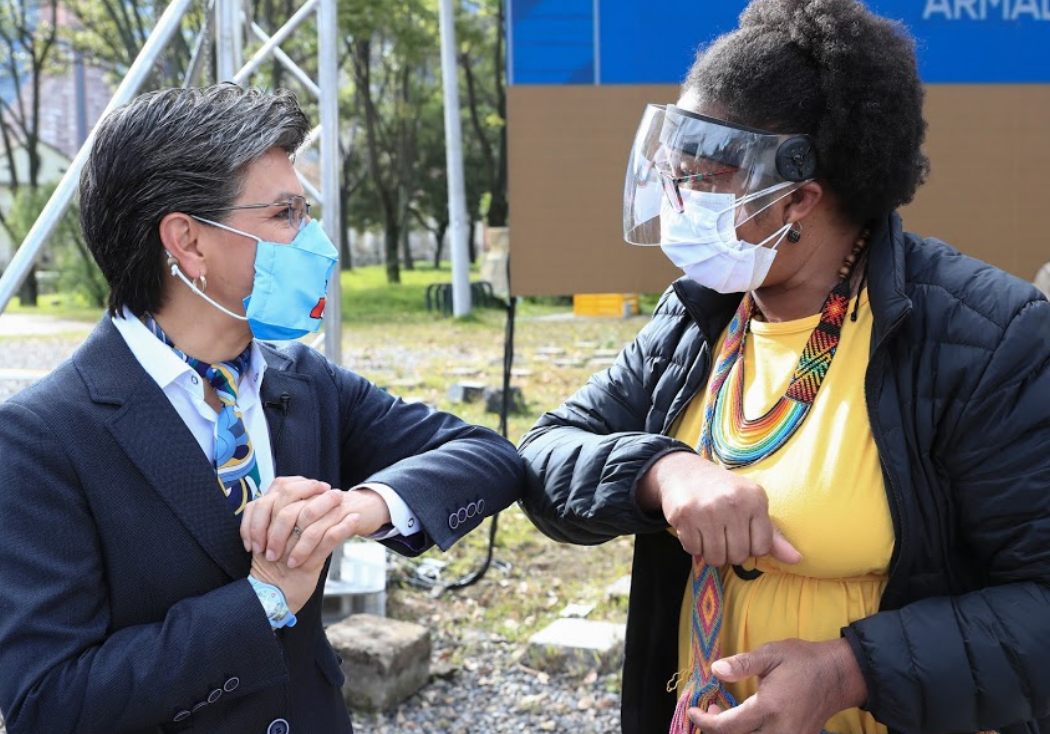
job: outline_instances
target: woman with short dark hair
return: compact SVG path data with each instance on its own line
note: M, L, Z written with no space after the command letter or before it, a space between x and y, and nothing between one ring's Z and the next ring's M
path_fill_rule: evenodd
M911 200L930 168L921 148L925 129L913 42L901 25L871 13L856 0L754 0L740 16L740 27L701 50L675 104L648 106L627 167L624 233L631 244L657 246L686 274L663 296L650 322L617 361L529 431L519 448L527 463L526 510L540 529L557 540L593 545L621 535L636 535L623 686L623 732L849 734L974 732L993 729L1008 734L1050 732L1050 305L1032 286L946 246L904 231L895 209Z
M169 89L141 96L102 119L81 180L81 216L85 239L111 288L109 312L68 362L0 407L0 701L8 734L139 734L186 731L214 734L349 734L352 730L342 691L345 674L322 629L322 602L330 553L351 535L369 536L408 556L451 544L518 497L521 460L503 437L420 404L408 405L293 339L319 329L337 252L311 213L291 160L311 127L290 92L265 93L228 84L202 89Z

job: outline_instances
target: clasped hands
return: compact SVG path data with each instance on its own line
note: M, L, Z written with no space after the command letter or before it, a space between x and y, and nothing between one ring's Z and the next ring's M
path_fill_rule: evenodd
M240 534L246 550L252 552L251 575L261 581L272 584L281 589L292 612L297 614L315 590L325 561L338 545L355 535L370 535L391 521L386 503L378 493L368 489L349 491L334 489L327 483L302 477L277 477L263 496L247 504L241 519Z
M829 719L842 710L863 706L867 699L867 687L854 654L845 639L815 642L791 639L771 643L712 663L712 672L723 682L735 682L756 676L759 690L736 708L724 712L714 704L706 712L694 707L687 712L691 722L706 734L748 734L759 731L770 734L818 734ZM755 482L726 470L692 452L679 451L665 455L655 462L637 484L638 506L649 512L661 511L686 551L714 566L743 563L747 558L769 556L787 565L800 563L802 555L770 521L766 491Z

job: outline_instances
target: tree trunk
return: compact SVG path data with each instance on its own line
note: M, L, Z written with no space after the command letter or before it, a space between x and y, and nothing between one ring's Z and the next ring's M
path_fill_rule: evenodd
M388 283L393 284L401 282L400 274L399 255L400 233L396 218L388 212L386 218L386 225L384 233L386 273Z
M501 1L498 5L497 24L496 29L497 37L494 57L495 71L495 83L497 99L497 113L503 121L499 135L498 158L494 172L490 206L487 223L491 227L507 227L509 215L509 204L507 196L508 178L508 161L507 117L504 61L505 23L506 4Z
M411 241L410 243L411 228L406 216L402 219L400 235L401 242L402 262L403 267L407 270L414 270L413 254L411 250ZM407 198L405 194L401 195Z
M509 208L504 189L498 182L491 193L490 204L487 216L487 224L491 227L503 227L507 226Z
M475 263L477 258L475 240L477 221L472 218L468 232L468 245L469 259L472 266Z
M444 242L447 229L447 225L443 223L439 223L436 230L433 231L435 242L434 269L436 270L440 269L441 258L443 253Z
M339 246L340 256L341 270L347 271L353 269L351 248L349 234L349 196L345 185L340 187L339 193L341 202L340 211L340 226L338 248Z
M38 307L38 285L36 275L36 267L31 267L23 284L19 292L20 302L23 307Z

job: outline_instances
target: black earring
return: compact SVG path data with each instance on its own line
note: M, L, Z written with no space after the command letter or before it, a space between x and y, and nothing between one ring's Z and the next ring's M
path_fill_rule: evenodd
M789 230L787 234L787 238L790 242L794 243L798 243L802 236L802 227L801 222L797 222L794 224L798 227L797 231L794 226Z

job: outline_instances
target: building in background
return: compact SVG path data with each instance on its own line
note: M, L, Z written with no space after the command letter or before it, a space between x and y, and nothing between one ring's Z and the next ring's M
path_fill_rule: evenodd
M39 183L45 185L58 182L111 99L115 89L106 81L106 70L85 62L76 54L55 73L48 74L41 79L39 125L41 164ZM11 164L6 150L0 147L0 213L10 213L14 197L11 187ZM28 178L28 159L24 147L14 142L13 156L18 180L24 183ZM6 230L0 226L0 273L6 267L14 253L15 246ZM15 86L10 79L0 79L0 97L13 102ZM77 20L60 5L56 20L60 27L73 27ZM28 109L32 99L32 89L27 78L22 78L22 100Z

